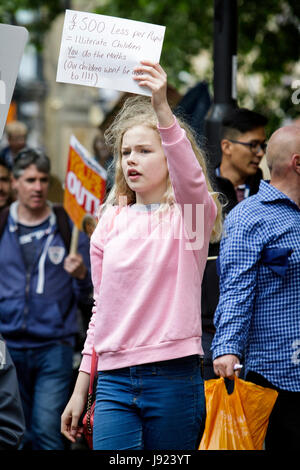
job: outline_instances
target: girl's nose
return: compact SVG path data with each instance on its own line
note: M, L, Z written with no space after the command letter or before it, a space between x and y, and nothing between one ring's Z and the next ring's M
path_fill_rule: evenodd
M127 160L129 164L133 164L137 163L137 157L135 152L131 152L130 155L129 155Z

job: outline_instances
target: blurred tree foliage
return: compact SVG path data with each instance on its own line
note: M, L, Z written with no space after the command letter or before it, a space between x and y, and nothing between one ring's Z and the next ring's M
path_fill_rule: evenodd
M43 45L43 35L50 27L53 20L68 7L69 2L62 0L48 0L44 2L40 0L4 0L0 2L0 22L8 24L21 25L26 26L30 33L30 41L39 49L41 49ZM32 13L30 23L22 24L18 18L18 14L24 10Z
M300 115L299 104L292 102L292 81L300 78L299 74L300 30L300 0L265 0L258 2L254 0L238 0L238 69L244 85L238 88L238 100L240 105L249 105L271 116L271 128L287 116L293 118ZM166 31L161 62L168 74L170 83L177 87L183 86L181 71L189 72L198 80L205 79L212 83L212 61L210 60L204 75L197 76L197 71L193 66L193 58L205 51L212 57L214 4L214 0L135 0L94 0L95 12L102 14L132 19L166 26ZM7 0L0 3L0 21L13 24L16 20L16 13L21 9L30 10L36 13L34 21L27 26L31 34L31 40L41 48L44 33L50 26L53 19L67 8L72 8L72 2L65 0L48 0L44 3L40 0ZM247 87L249 77L253 77L252 86ZM294 70L298 62L298 71Z
M238 0L238 65L239 73L245 77L251 75L256 78L257 86L247 90L247 79L244 86L238 89L238 99L239 105L252 107L268 115L270 121L269 126L270 130L274 129L280 121L288 116L292 118L300 115L300 107L291 102L292 91L291 84L295 66L300 56L300 0L264 0L260 2L253 0ZM213 34L214 0L137 0L133 2L129 0L108 0L96 9L98 13L165 25L166 30L161 62L168 73L169 81L177 87L181 85L180 72L184 70L193 74L197 73L193 66L193 57L206 50L211 58L213 51ZM212 83L213 65L211 60L205 76L198 76L198 80L205 79Z

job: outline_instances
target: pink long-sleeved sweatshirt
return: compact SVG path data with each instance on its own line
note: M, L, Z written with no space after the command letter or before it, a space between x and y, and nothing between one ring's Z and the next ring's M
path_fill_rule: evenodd
M120 207L112 206L104 212L91 238L91 262L95 304L89 325L80 370L89 373L93 346L98 354L98 370L116 369L141 364L178 358L194 354L203 354L201 343L201 283L207 257L209 240L216 216L217 208L207 188L203 173L184 131L175 120L171 127L159 129L175 196L176 203L163 209L154 207L151 211L140 205Z

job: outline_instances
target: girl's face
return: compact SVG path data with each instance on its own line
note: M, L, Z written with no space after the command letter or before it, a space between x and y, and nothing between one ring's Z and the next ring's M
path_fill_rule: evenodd
M168 169L166 158L164 154L159 135L157 131L145 125L136 125L125 132L122 140L121 151L122 159L121 161L123 173L126 181L131 190L135 192L136 196L136 202L142 204L160 203L167 188Z

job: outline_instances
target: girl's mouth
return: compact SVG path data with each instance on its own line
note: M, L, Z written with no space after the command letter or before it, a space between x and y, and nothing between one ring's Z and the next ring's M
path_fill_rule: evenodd
M141 174L135 170L131 169L129 170L128 171L128 176L131 181L133 181L137 179L141 176Z

